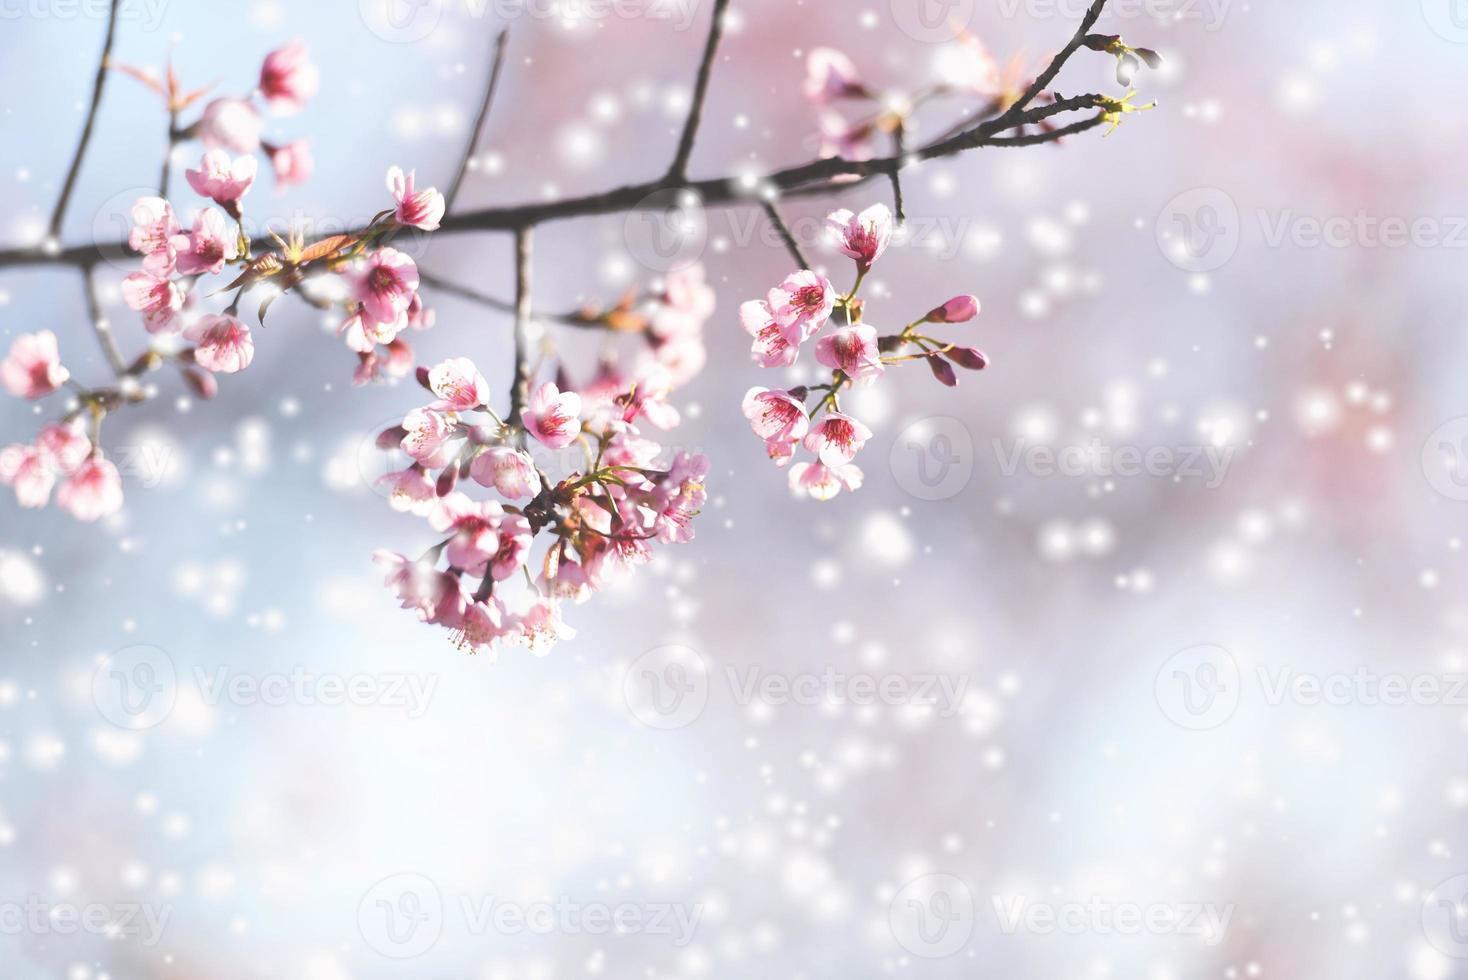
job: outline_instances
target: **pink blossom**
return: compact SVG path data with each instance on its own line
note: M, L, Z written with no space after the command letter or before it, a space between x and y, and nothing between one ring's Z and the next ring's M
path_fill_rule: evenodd
M853 491L860 488L864 479L860 468L850 464L833 467L821 463L800 462L791 467L788 477L790 488L797 496L806 495L820 501L828 500L837 495L842 489Z
M430 329L434 324L436 317L434 310L426 306L419 294L415 293L406 313L408 327L413 330L420 331Z
M429 389L440 399L431 407L447 411L463 411L476 408L486 403L489 397L489 387L488 382L469 359L460 357L446 360L433 367L428 374Z
M533 391L523 414L523 422L526 428L538 441L552 449L561 449L573 442L581 432L581 423L578 417L581 409L581 397L573 392L562 393L554 382L547 381Z
M495 446L486 449L472 461L470 473L472 478L483 486L494 488L506 498L512 500L532 498L541 492L542 484L531 459L524 453L511 447Z
M387 173L387 186L397 203L395 218L400 224L429 231L438 229L445 210L445 198L433 187L419 191L415 189L415 172L411 171L405 175L400 167L392 166Z
M473 602L466 607L458 629L460 647L469 647L472 653L490 650L516 636L518 627L508 615L499 597L492 596L485 600Z
M92 441L70 424L48 423L37 437L36 447L53 468L63 474L73 474L85 461L92 452Z
M968 295L960 295L950 299L940 306L933 309L923 317L925 321L940 323L954 323L965 322L972 319L980 313L980 303L976 296Z
M669 271L665 277L662 301L651 317L651 332L662 339L699 333L716 308L716 297L713 289L707 285L705 270L700 263L693 263Z
M779 323L788 342L797 345L819 331L829 318L834 308L837 293L826 278L808 270L802 270L791 275L768 293L767 301L774 319Z
M935 67L940 83L946 87L966 90L980 96L991 97L997 96L1002 88L1001 72L997 61L978 37L964 30L956 41L940 48L935 59Z
M393 510L426 516L438 502L434 483L427 475L421 466L415 464L406 469L385 474L377 479L373 485L387 489L389 505Z
M129 246L144 255L144 268L155 276L164 277L170 274L173 268L176 238L182 230L168 202L159 197L145 197L137 199L132 209L133 226L129 233Z
M835 233L840 251L855 260L861 273L867 271L888 246L893 230L892 214L885 204L878 203L855 215L847 208L832 212L826 219L828 227Z
M697 376L707 362L707 349L701 338L695 334L670 337L661 341L653 348L652 355L658 364L668 371L670 383L675 387L681 387Z
M406 313L419 284L419 275L414 261L407 255L389 246L377 250L368 257L355 280L355 295L369 316L380 323L395 323L401 317L406 326Z
M314 171L314 160L308 140L302 139L284 145L268 148L268 156L274 172L278 192L290 186L301 184L308 180Z
M263 122L258 111L250 102L238 98L222 97L213 100L206 105L199 123L199 135L206 148L211 150L223 148L238 153L253 153L259 146Z
M447 544L446 556L450 565L478 575L500 548L499 525L505 511L497 501L474 501L462 492L454 491L440 498L429 514L430 527L441 533L450 531L453 536Z
M380 321L370 316L361 305L338 329L338 333L344 336L344 340L349 348L362 354L371 354L378 344L389 345L394 342L400 332L406 328L408 320L405 313L389 321Z
M675 457L666 474L660 482L657 495L657 532L660 540L667 542L685 542L694 538L691 522L705 502L707 496L705 484L710 464L706 456L679 452Z
M807 98L818 104L849 97L862 97L868 94L852 61L843 53L831 48L819 47L811 50L807 57L807 74L804 84L804 91Z
M872 431L855 418L836 412L830 412L810 428L802 443L806 449L819 457L820 462L831 468L838 468L851 462L857 453L872 436Z
M562 620L560 603L554 599L536 594L527 607L514 615L513 621L521 639L533 655L544 656L559 640L574 638L577 632Z
M36 446L13 444L0 449L0 484L10 485L14 487L19 505L26 508L45 507L56 479L56 473L45 452Z
M765 440L769 457L782 467L793 454L794 445L808 431L809 421L804 404L787 392L775 391L760 387L753 387L747 392L742 405L742 410L756 435Z
M839 157L850 161L863 161L872 159L875 155L873 140L873 126L869 123L850 124L840 113L833 110L826 110L819 115L818 132L820 143L818 154L821 158ZM859 179L856 175L845 175L839 180L850 181Z
M69 379L70 373L60 362L57 338L53 332L44 330L31 334L21 334L16 337L5 360L0 363L0 381L12 396L30 399L38 399L56 390Z
M456 629L465 615L465 600L457 578L422 561L413 561L398 553L380 550L374 553L373 560L387 569L385 584L394 591L403 609L414 609L420 621L440 624Z
M394 377L404 377L412 371L414 363L413 348L399 337L392 340L386 346L386 358L384 366L388 374Z
M222 206L232 215L238 216L238 203L251 187L256 177L257 163L255 156L245 155L232 160L223 149L212 149L204 153L198 170L186 170L185 175L188 182L195 192L211 199Z
M319 68L309 60L307 46L303 41L294 40L267 55L262 65L259 82L259 90L271 111L279 116L297 113L317 92L319 85Z
M82 522L91 522L116 512L122 507L123 497L120 474L114 465L98 452L88 458L57 490L57 504Z
M438 456L455 432L455 426L446 415L428 408L419 408L409 413L402 423L405 433L399 446L411 457L426 466L439 464Z
M869 384L884 373L885 368L882 362L875 329L869 325L859 324L837 329L817 340L815 350L816 360L823 365L843 372L854 381L863 384Z
M776 320L768 303L763 300L750 300L741 304L739 313L742 326L754 339L751 348L751 354L754 361L764 368L782 367L793 364L798 358L799 344L788 341L780 325Z
M502 581L519 572L524 566L532 544L533 536L528 520L520 514L507 513L498 521L499 546L490 562L490 572L494 580Z
M248 367L254 356L254 343L249 329L239 318L226 314L205 314L184 330L185 339L195 343L194 360L199 366L216 373L235 373Z
M156 277L146 272L138 272L125 277L120 287L125 303L131 308L143 314L145 327L151 333L171 332L178 325L178 315L184 304L184 295L173 281Z
M207 208L198 215L190 232L186 235L178 234L173 240L177 271L183 275L216 274L221 271L226 261L232 261L237 255L237 237L217 211Z
M537 584L542 590L557 598L568 599L579 604L589 599L596 586L584 565L570 560L562 555L559 562L555 564L553 578L543 574L537 579Z

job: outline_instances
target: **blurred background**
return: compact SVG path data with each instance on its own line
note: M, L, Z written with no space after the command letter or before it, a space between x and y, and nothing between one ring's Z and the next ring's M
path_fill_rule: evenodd
M370 438L423 400L412 385L352 387L353 357L319 313L288 297L256 332L257 359L206 404L160 372L160 397L107 420L108 455L130 454L124 513L95 527L0 496L0 978L745 977L1348 978L1468 976L1467 868L1468 606L1463 599L1468 391L1464 384L1465 126L1450 97L1463 77L1468 12L1459 0L1254 4L1238 0L1117 0L1096 29L1161 51L1166 64L1135 83L1160 108L1049 147L980 150L905 171L910 233L872 272L866 319L897 326L956 293L977 293L984 313L946 335L983 347L992 365L951 391L909 366L848 403L877 434L861 455L866 487L825 504L793 499L738 410L747 387L810 380L808 357L786 379L751 365L735 311L792 270L756 210L710 211L697 252L718 294L705 371L677 397L686 418L675 439L714 460L696 540L567 615L579 635L545 656L470 657L396 607L369 558L378 547L418 554L433 537L368 485L384 466ZM301 37L323 73L320 93L298 116L268 120L267 140L311 139L316 176L278 197L265 177L249 198L253 216L354 224L385 206L384 171L397 163L446 188L474 119L494 34L509 25L509 60L460 208L589 193L662 172L683 123L710 3L546 4L129 0L119 21L114 58L246 95L266 52ZM1068 0L956 0L938 13L903 0L734 0L691 174L757 176L815 155L818 114L800 93L809 49L839 47L881 93L916 92L951 58L951 24L966 25L1000 60L1039 65L1068 40L1083 9ZM79 131L106 22L103 2L0 4L0 248L39 242ZM62 237L64 245L122 239L129 204L155 186L167 128L156 94L114 73ZM539 309L568 309L656 281L618 216L541 227L533 292ZM0 268L0 349L19 333L49 328L84 384L107 379L74 268ZM438 325L412 338L422 363L469 355L503 394L510 374L510 318L424 287ZM484 233L415 244L420 267L498 296L512 291L509 239ZM891 199L879 182L783 207L814 261L845 287L850 265L812 233L825 211ZM147 338L118 293L122 264L97 269L103 302L130 357ZM1081 51L1055 88L1119 94L1111 56ZM105 694L119 669L166 695L140 726ZM0 443L28 440L57 406L0 400ZM952 126L964 102L926 104L911 121L913 145ZM593 362L600 340L550 324L574 365ZM175 158L173 194L198 154L190 143Z

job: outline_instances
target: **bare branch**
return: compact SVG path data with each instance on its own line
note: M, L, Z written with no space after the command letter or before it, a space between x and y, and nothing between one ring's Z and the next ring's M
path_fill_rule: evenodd
M490 295L452 281L427 271L419 267L420 283L438 291L493 309L511 313L516 312L517 306L515 302ZM548 320L572 326L602 329L602 325L577 312L563 313L550 313L540 312L535 315L541 320Z
M127 366L110 328L110 324L101 308L91 269L84 269L81 273L90 317L93 329L105 357L114 375L121 380L127 370Z
M65 214L86 150L91 138L108 72L109 60L114 40L116 23L121 0L111 0L105 38L95 77L90 104L78 144L48 226L48 237L51 242L58 242Z
M809 269L810 265L804 257L792 233L780 215L774 203L768 199L762 202L764 210L777 229L787 249L796 263L799 269Z
M707 41L697 74L693 96L674 160L667 174L668 181L683 181L699 127L710 80L713 62L724 28L723 21L729 0L715 0Z
M891 171L889 175L893 191L895 216L897 224L902 224L905 220L905 213L903 195L899 172L901 167L901 161L905 154L905 129L900 118L892 132L894 156L900 161Z
M523 226L515 229L515 276L514 370L508 419L511 425L522 425L523 411L529 397L531 367L530 362L531 272L532 226Z
M486 86L470 137L463 154L456 174L445 196L445 211L451 211L465 177L471 159L479 143L497 88L508 40L508 26L499 32L494 43L492 60Z

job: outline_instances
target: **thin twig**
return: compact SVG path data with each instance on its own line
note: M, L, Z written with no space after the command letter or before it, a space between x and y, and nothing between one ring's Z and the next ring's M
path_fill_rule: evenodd
M481 305L494 309L512 313L518 309L515 302L490 295L452 281L427 271L420 267L418 271L421 284L444 293ZM599 325L578 312L560 313L551 313L540 312L535 315L540 320L549 320L573 326L586 327L595 327Z
M521 426L524 407L528 401L530 390L530 343L532 226L523 226L515 230L515 280L514 369L508 422L514 426Z
M762 202L764 210L778 231L787 249L796 263L799 269L809 269L810 265L804 257L791 231L780 215L773 201L767 199Z
M889 174L893 192L895 217L898 224L902 224L905 220L903 193L899 174L901 163L895 166ZM892 133L894 154L900 162L905 155L905 131L902 121L899 119Z
M723 31L725 12L728 6L728 0L715 0L708 36L698 71L691 103L674 159L666 177L671 181L684 180L700 123L711 75L712 66Z
M110 329L110 324L101 307L91 269L86 269L81 272L92 327L106 359L114 375L121 379L126 372L127 368L122 354Z
M170 180L171 164L173 152L178 144L177 111L171 109L169 115L168 138L161 168L159 187L159 197L167 199Z
M90 104L81 135L48 226L48 237L51 242L58 242L64 217L86 150L91 138L108 72L109 60L115 34L116 23L121 0L111 0L105 38L95 77Z
M445 211L451 211L467 172L470 162L477 147L496 92L506 49L509 30L507 26L499 32L494 43L492 60L486 86L469 140L459 164L457 172L445 197Z

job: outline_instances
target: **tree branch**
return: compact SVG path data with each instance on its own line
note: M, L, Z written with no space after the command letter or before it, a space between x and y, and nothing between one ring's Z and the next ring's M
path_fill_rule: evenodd
M899 118L892 134L894 155L899 161L898 165L894 167L889 175L893 193L894 201L895 220L900 226L905 220L905 214L903 194L899 173L901 165L901 158L905 156L905 130L902 122Z
M445 211L451 211L465 177L471 159L477 147L496 92L506 50L509 30L507 26L499 32L494 43L492 60L486 86L470 137L462 157L456 174L445 196Z
M511 425L521 426L524 407L528 401L531 369L529 348L530 342L532 227L527 225L515 229L515 278L514 369L508 420Z
M81 273L90 317L93 329L105 357L114 375L120 380L128 370L123 356L110 329L110 323L102 311L91 269L82 269Z
M48 226L48 239L50 243L59 243L62 223L88 145L91 138L108 72L109 60L114 40L116 23L121 0L112 0L109 10L106 34L94 81L90 104L81 135Z
M809 264L804 257L792 233L780 215L773 201L767 199L762 202L764 210L778 231L787 249L796 263L798 269L807 269L811 268Z
M674 160L667 174L667 181L681 182L685 176L699 126L710 80L713 62L723 31L723 21L729 0L716 0L704 51L698 70L690 108L679 142Z

